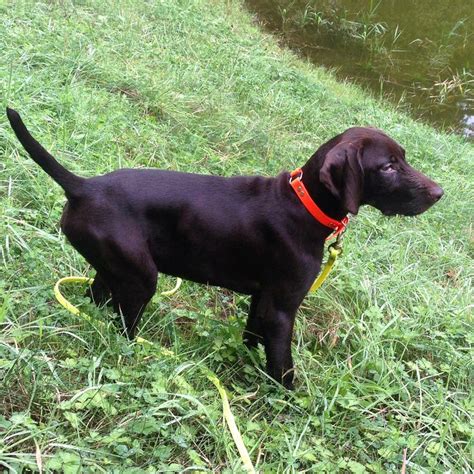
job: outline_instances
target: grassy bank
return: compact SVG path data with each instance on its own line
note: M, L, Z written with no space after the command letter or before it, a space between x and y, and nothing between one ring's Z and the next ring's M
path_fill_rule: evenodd
M442 184L446 197L428 213L415 219L384 218L375 210L363 209L348 231L344 260L318 295L308 296L299 312L294 341L298 390L291 394L274 385L263 375L263 353L249 354L239 342L249 299L226 291L186 282L173 298L156 296L140 324L141 334L170 352L127 344L111 322L107 329L70 315L55 302L51 288L59 277L71 274L91 275L91 270L57 230L64 197L61 191L21 150L4 117L0 117L0 266L0 464L20 473L23 468L77 472L145 472L193 470L227 472L242 471L239 455L222 421L222 407L216 388L203 375L203 367L214 371L232 395L231 407L255 465L262 472L400 472L405 449L411 472L468 472L472 446L472 321L468 316L472 297L472 257L473 147L458 137L440 134L367 97L358 88L337 82L327 73L304 63L260 32L237 2L187 1L13 2L0 6L0 77L2 104L18 108L32 131L67 167L87 177L122 167L151 167L220 174L275 174L303 163L321 143L353 124L379 126L404 145L411 162ZM82 297L83 288L72 288L67 295L98 321L110 321L110 310L98 310ZM173 280L161 276L160 288L173 286Z

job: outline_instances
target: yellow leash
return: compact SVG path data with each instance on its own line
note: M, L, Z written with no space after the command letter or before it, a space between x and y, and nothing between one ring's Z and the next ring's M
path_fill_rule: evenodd
M68 277L64 277L57 281L54 287L54 294L59 303L66 309L70 312L75 315L80 315L85 318L83 319L92 320L87 314L81 313L79 309L70 303L61 293L59 288L61 284L74 283L82 283L92 285L94 279L86 277L75 277L72 276ZM182 279L177 277L177 281L175 287L171 290L162 292L161 295L166 296L170 296L176 293L179 289L182 283Z
M247 473L252 474L256 473L249 454L236 423L232 412L230 406L227 393L217 376L206 367L204 370L207 377L215 386L219 393L221 398L223 409L223 415ZM67 310L71 313L79 316L88 321L93 320L90 316L82 312L75 306L70 303L61 293L60 288L61 284L80 283L91 285L94 279L85 277L75 277L71 276L62 278L55 283L54 290L54 294L58 302ZM161 295L170 296L177 292L182 282L178 277L176 285L172 290L162 292ZM140 337L136 337L135 342L139 344L150 345L155 346L152 342ZM175 355L174 353L168 350L160 348L160 353L165 356ZM97 321L100 325L105 326L104 321Z
M336 242L332 243L328 248L329 256L322 270L310 288L310 292L316 292L321 286L327 278L332 269L336 262L338 257L342 254L342 243L340 237L343 234L339 234L337 238Z
M71 313L75 315L80 315L86 320L90 321L91 319L87 314L81 313L79 309L70 303L62 294L60 290L60 285L64 283L84 283L90 285L93 283L94 279L85 277L75 277L71 276L69 277L64 277L57 281L54 287L54 294L58 302L67 310Z
M242 461L247 472L248 473L252 474L256 473L255 469L253 465L236 423L229 404L227 393L225 389L218 378L214 373L210 372L207 376L210 381L215 385L221 397L223 408L223 414L238 450Z

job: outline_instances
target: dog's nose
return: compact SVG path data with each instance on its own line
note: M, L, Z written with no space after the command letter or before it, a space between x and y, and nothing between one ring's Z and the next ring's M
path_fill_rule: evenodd
M440 200L444 193L443 189L439 186L436 186L432 188L429 193L433 200L436 202Z

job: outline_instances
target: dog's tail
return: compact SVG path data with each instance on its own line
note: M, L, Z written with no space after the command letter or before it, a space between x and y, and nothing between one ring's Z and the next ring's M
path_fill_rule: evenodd
M68 197L77 197L80 195L86 179L75 175L58 163L53 156L38 143L32 136L27 129L18 113L14 109L7 108L7 115L10 123L18 139L34 161L62 187Z

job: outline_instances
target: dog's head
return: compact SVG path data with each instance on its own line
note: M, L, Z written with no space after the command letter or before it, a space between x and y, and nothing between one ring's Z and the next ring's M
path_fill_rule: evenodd
M372 205L386 215L416 215L424 212L442 197L443 191L439 185L406 163L404 149L397 143L380 130L369 128L351 128L321 147L323 161L319 174L320 181L332 194L340 200L342 206L350 213L356 214L360 206L364 204Z

